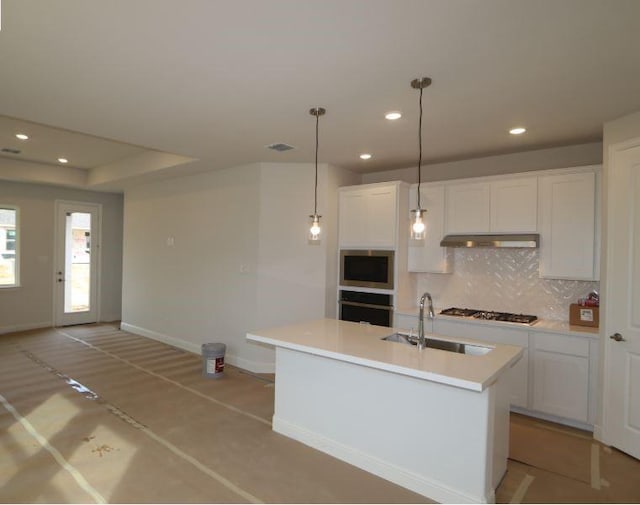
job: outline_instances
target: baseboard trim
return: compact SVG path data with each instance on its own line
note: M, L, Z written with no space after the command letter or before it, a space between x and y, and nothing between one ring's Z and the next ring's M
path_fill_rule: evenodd
M594 431L594 426L588 423L576 420L561 417L536 411L526 409L519 407L512 406L511 409L512 412L556 423L592 432Z
M162 342L201 356L201 345L164 334L124 322L121 322L120 326L122 330L138 335ZM252 361L227 352L225 355L225 362L231 365L256 373L275 373L275 363L261 362Z
M595 424L594 426L593 433L594 439L595 439L603 443L604 443L603 438L602 428L599 424Z
M279 433L366 471L438 502L443 503L492 503L495 499L494 495L486 497L473 497L459 492L448 487L373 456L361 452L353 448L313 432L282 419L274 415L272 422L273 430Z
M30 330L46 328L53 328L53 321L45 321L47 322L30 323L0 327L0 334L3 334Z
M119 314L111 314L109 315L101 315L99 322L104 323L111 323L115 322L120 321L121 317Z

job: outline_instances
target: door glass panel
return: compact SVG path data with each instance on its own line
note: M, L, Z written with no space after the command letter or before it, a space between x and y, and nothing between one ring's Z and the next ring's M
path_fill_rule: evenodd
M16 221L17 211L13 209L0 208L0 286L13 286L17 285L16 252L17 248L16 246L17 238Z
M72 212L66 214L65 239L65 274L66 278L65 287L64 307L65 313L90 311L91 263L91 214L82 212Z

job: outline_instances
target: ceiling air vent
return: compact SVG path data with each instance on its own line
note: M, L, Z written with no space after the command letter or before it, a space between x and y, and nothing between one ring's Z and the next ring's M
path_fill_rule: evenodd
M21 153L21 151L17 149L9 148L2 148L0 151L4 153L7 153L16 155Z
M269 149L274 150L280 152L282 152L294 149L294 147L290 145L283 143L277 143L265 146Z

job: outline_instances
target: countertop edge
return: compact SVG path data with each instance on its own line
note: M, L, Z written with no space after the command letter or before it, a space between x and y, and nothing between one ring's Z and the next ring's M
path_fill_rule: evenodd
M479 392L483 391L487 385L492 383L499 371L482 383L469 381L462 379L391 364L380 361L372 360L348 354L334 352L319 348L297 344L258 335L247 333L246 338L251 341L259 342L275 346L319 356L386 371L452 386Z
M497 378L521 359L524 353L523 349L517 346L507 345L501 345L501 347L507 347L518 348L517 352L512 350L505 356L505 360L491 373L480 380L467 379L440 373L379 360L372 359L352 353L345 353L312 345L307 345L282 339L272 336L259 335L260 330L255 330L247 333L246 338L250 341L274 346L345 362L411 377L476 392L482 392L493 384ZM441 353L446 351L435 350ZM392 343L388 343L392 345L399 345ZM452 337L453 341L458 340ZM275 329L264 330L270 331Z

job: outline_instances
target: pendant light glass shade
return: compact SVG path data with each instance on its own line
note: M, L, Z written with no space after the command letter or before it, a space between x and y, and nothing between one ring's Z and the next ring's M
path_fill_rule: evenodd
M314 213L308 217L312 218L308 236L309 243L314 244L320 244L321 236L320 216L317 211L317 197L318 175L318 152L319 140L318 135L319 117L325 114L326 110L320 107L310 109L309 113L316 117L316 126L315 133L316 137L315 154L315 174L314 197Z
M426 209L421 208L420 194L422 154L422 115L423 111L422 104L422 97L423 89L427 87L431 84L432 80L427 77L411 80L411 87L420 90L419 107L419 128L418 132L419 142L419 156L417 168L418 174L417 199L417 209L411 210L411 240L424 240L426 236L426 225L425 220Z
M321 232L320 220L321 216L316 214L309 216L311 219L311 224L308 239L311 241L319 241Z
M424 240L426 236L426 224L424 221L424 215L428 212L424 209L416 209L411 211L411 219L412 223L411 230L411 240Z

